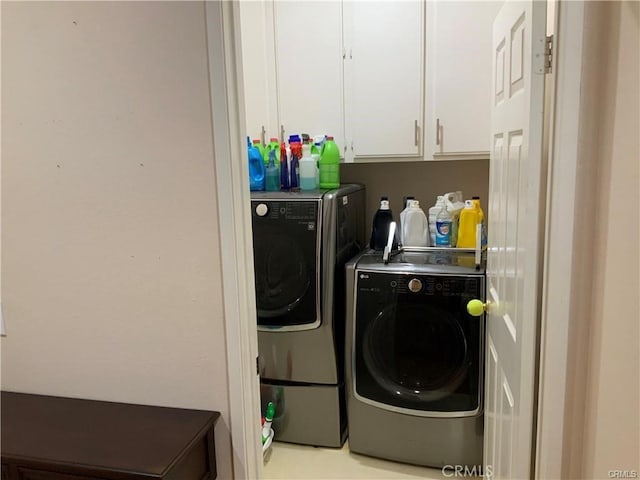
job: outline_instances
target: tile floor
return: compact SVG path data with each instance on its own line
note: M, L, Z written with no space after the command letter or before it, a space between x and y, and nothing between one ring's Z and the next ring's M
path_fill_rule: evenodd
M267 454L263 473L264 479L353 479L383 479L387 480L406 479L441 480L446 478L439 469L433 469L383 460L352 453L348 450L348 441L342 449L314 447L291 444L278 442L274 442L270 450Z

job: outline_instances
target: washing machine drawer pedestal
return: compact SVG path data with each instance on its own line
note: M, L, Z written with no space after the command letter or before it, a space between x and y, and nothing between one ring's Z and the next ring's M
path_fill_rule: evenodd
M274 439L279 441L317 446L334 447L342 447L346 437L346 423L344 389L344 385L315 385L303 384L299 385L291 384L286 385L272 384L263 380L260 384L262 409L264 413L267 401L272 401L277 409L273 421Z
M349 447L352 452L408 463L439 468L459 465L480 467L483 460L483 416L450 418L431 418L400 414L372 406L349 397L348 413L349 419Z

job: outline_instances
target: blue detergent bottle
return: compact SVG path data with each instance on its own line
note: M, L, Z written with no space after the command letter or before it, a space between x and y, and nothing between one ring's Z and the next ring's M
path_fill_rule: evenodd
M247 137L248 153L249 179L251 191L259 191L265 189L265 167L263 158L259 150L254 146L251 143L250 137Z

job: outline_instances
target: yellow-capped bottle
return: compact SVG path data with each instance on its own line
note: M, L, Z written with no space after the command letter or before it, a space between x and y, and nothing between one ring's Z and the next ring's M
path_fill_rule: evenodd
M481 209L474 202L474 200L466 200L464 209L460 213L457 242L456 247L459 248L476 248L476 232L477 226L480 221Z
M484 221L484 214L480 202L480 197L476 196L472 196L472 201L479 212L479 218L478 223L482 224L481 231L481 245L484 246L488 243L487 242L486 225Z

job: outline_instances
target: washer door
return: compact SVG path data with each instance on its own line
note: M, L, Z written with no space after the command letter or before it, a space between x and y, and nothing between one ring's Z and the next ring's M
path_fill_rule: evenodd
M298 243L292 240L288 235L271 228L266 228L261 233L261 241L256 243L254 250L254 268L256 272L256 297L258 316L265 318L270 318L282 316L295 309L300 303L308 291L313 279L314 271L309 269L304 253Z
M466 313L466 303L483 288L481 279L472 278L395 273L361 272L357 277L355 315L351 374L355 396L362 401L379 407L410 414L426 416L469 416L477 414L481 410L482 321Z
M287 330L298 330L316 328L320 323L319 296L319 269L320 205L318 200L308 201L252 201L252 220L256 302L259 328Z
M462 329L454 317L447 312L429 305L403 303L385 309L369 324L364 334L362 349L365 364L370 374L381 387L392 394L400 406L417 402L429 402L443 398L456 391L465 377L468 365L467 358L467 343Z

